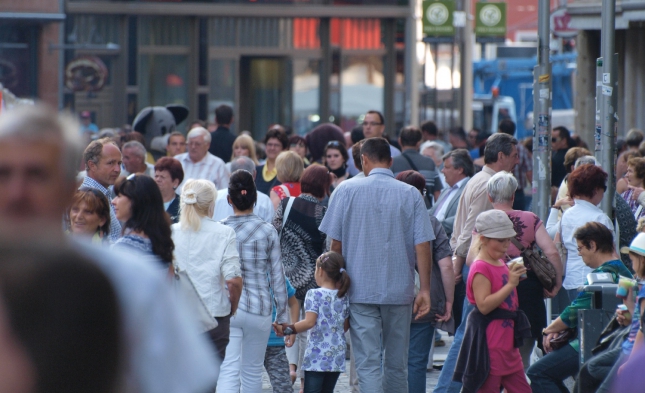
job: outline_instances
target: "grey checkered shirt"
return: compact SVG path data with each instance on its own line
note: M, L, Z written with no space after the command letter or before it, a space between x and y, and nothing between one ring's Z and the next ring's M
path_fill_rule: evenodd
M281 260L281 252L278 234L274 227L254 214L239 216L231 216L219 222L232 228L236 232L237 243L243 280L243 287L239 305L241 310L254 314L266 316L272 314L272 303L269 286L273 289L276 303L276 322L281 323L289 322L287 310L287 296L284 272Z
M415 245L434 240L435 236L421 193L415 188L393 178L393 173L388 169L374 168L367 177L342 184L335 190L334 197L321 224L319 229L333 239L341 241L347 271L352 281L349 292L350 302L355 303L401 305L412 304L414 297L414 269L416 262Z

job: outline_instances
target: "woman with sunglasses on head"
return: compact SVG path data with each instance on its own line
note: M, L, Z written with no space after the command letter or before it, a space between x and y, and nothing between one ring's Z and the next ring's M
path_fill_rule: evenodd
M172 262L174 246L171 236L169 215L165 211L162 196L158 186L153 179L147 176L133 174L125 178L118 179L114 186L115 197L112 201L117 219L123 223L122 236L114 244L113 248L128 250L136 249L140 252L156 256L166 268Z
M333 140L328 142L324 150L323 159L324 164L327 168L334 176L334 180L331 186L331 193L343 181L350 177L349 173L347 170L348 165L347 164L349 157L348 153L344 145L337 141Z
M82 236L91 239L93 243L102 243L109 242L110 210L110 203L103 193L96 189L85 187L81 187L75 194L66 216L68 221L69 233L76 236Z

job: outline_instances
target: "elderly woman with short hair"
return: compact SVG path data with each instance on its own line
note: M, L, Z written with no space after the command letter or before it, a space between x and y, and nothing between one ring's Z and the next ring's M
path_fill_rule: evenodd
M545 290L534 272L528 268L527 279L521 281L517 288L520 309L526 313L531 325L531 335L532 339L524 341L524 345L520 350L525 371L530 366L530 355L537 340L542 337L542 329L547 326L545 305L543 299L547 297L551 298L557 294L561 286L562 276L562 263L553 241L547 232L542 221L532 212L513 210L514 197L518 182L510 172L501 171L492 176L487 185L488 197L494 208L506 213L513 224L516 234L515 239L527 249L532 249L537 245L546 255L555 268L558 276L556 286L549 293ZM508 260L519 257L522 252L512 243L508 247L507 256ZM469 252L467 263L471 263L475 256Z
M275 163L277 174L277 179L281 184L274 186L271 190L269 195L273 204L275 210L282 199L290 197L296 197L300 195L301 189L300 179L303 173L304 167L304 163L302 159L296 152L290 151L284 151L277 156Z

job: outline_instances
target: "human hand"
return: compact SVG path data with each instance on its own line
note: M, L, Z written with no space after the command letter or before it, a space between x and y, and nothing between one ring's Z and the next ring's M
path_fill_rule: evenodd
M462 274L461 269L456 269L456 268L453 263L453 270L455 278L455 284L458 284L462 279Z
M414 302L413 307L413 314L416 314L415 320L418 320L427 314L430 310L430 306L431 304L430 299L430 295L429 291L425 291L421 290L417 295Z
M640 195L644 190L643 188L637 187L636 187L629 185L628 188L632 190L633 190L633 192L631 198L633 200L637 200Z
M295 334L291 334L293 335L285 336L285 346L288 348L292 347L294 344L296 339L296 335Z
M545 298L554 298L557 294L561 288L561 282L559 282L559 283L555 285L553 289L550 291L545 290L547 289L543 289L544 297Z
M445 307L445 313L442 315L437 315L435 319L438 321L445 322L449 321L452 315L452 305L450 302L446 302Z
M513 263L509 268L509 281L508 281L511 285L516 287L519 283L521 275L526 274L527 270L525 266L523 264Z
M568 195L558 200L553 204L553 207L557 208L561 208L563 205L567 205L574 206L575 204L574 200Z
M278 322L275 322L272 324L274 331L278 337L284 337L283 332L283 327L282 325L277 323Z
M545 351L545 354L548 353L552 352L551 343L550 345L550 340L554 338L558 333L550 333L543 337L543 347Z

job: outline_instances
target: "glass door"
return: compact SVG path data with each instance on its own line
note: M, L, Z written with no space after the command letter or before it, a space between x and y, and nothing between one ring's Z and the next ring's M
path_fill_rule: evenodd
M240 60L240 92L239 125L242 130L249 130L255 140L262 140L269 126L276 123L284 125L291 125L292 119L292 70L291 60L287 58L271 57L252 57L242 56Z

